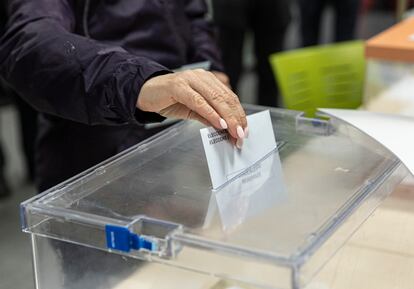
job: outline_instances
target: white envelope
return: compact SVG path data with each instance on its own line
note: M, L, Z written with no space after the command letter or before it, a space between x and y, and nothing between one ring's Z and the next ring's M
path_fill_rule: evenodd
M227 131L223 130L217 130L212 127L201 129L200 132L208 164L213 189L217 189L224 184L242 172L262 159L277 148L269 111L267 110L247 116L249 131L249 137L244 139L244 143L242 149L238 149L231 143Z

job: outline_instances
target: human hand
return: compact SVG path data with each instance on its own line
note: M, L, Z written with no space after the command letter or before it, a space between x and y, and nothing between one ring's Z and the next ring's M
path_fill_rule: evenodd
M212 72L214 75L215 76L225 85L229 88L231 89L230 81L229 77L225 73L217 71L212 71Z
M248 134L248 130L246 116L237 96L212 73L201 69L195 69L153 77L144 83L139 94L136 107L143 111L155 112L166 117L184 119L193 119L214 127L218 129L227 129L233 140L238 148L242 146L244 137Z

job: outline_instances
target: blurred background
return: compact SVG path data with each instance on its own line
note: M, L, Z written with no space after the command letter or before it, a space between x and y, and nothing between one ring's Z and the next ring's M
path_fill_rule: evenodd
M404 0L246 0L210 0L208 3L211 11L210 16L218 27L218 41L223 53L223 60L233 88L239 94L241 102L301 109L312 115L316 104L302 99L311 95L311 83L307 83L303 75L306 71L330 61L337 66L331 69L343 72L349 70L348 80L344 81L346 75L338 75L327 69L321 77L331 84L340 78L342 83L328 88L344 98L333 106L356 108L362 104L363 94L366 90L365 63L363 52L363 42L347 42L354 40L367 40L400 21L410 16L414 1ZM0 84L0 227L3 233L0 237L0 289L18 288L23 289L33 288L32 268L28 236L20 232L18 203L36 194L33 184L33 157L36 132L36 113L4 85ZM339 57L331 48L349 51L352 63L334 63ZM331 47L326 51L323 45L343 42L347 44ZM295 91L290 91L289 81L295 81ZM302 95L301 101L294 101L295 95ZM3 14L0 19L3 23L5 19ZM348 100L345 91L351 95Z

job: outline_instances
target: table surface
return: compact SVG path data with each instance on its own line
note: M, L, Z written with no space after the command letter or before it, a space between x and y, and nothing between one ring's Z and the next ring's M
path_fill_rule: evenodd
M411 178L399 186L392 194L359 229L347 243L328 263L305 289L353 289L357 288L370 289L414 289L414 183Z

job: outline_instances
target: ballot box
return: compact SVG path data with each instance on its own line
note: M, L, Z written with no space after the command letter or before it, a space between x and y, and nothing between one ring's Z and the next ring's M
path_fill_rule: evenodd
M371 111L395 113L412 116L414 116L414 17L411 17L367 41L366 46L366 57L367 61L366 82L364 94L364 98L365 108Z
M337 119L308 119L299 112L270 108L271 119L278 147L260 160L231 178L222 186L213 191L199 130L204 126L196 122L182 121L155 136L21 204L22 229L31 236L36 288L41 289L75 288L80 289L98 288L119 289L139 288L176 289L256 289L260 288L291 289L304 288L315 275L401 181L407 174L407 170L398 159L382 146L355 128ZM258 106L245 106L248 115L268 108Z

